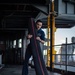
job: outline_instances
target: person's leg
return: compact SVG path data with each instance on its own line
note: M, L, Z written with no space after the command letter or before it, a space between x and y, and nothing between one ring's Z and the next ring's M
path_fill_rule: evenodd
M31 50L31 46L29 45L26 50L25 57L25 58L22 71L22 75L28 75L28 64L29 58L30 58L32 54Z

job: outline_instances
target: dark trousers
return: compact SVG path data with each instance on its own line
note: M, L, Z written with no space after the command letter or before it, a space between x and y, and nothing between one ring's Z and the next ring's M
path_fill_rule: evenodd
M29 44L26 50L24 63L23 66L22 71L22 75L28 75L28 66L29 58L30 58L32 54L32 50L30 49L32 49L30 44Z

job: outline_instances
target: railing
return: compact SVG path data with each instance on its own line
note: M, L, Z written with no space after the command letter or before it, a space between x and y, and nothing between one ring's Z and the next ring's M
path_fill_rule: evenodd
M68 71L75 72L75 43L67 43L67 39L66 38L66 43L65 44L55 45L54 45L56 52L57 50L56 54L52 54L53 57L54 55L54 62L52 64L55 66L52 68L55 68L66 71L67 72ZM49 67L50 67L50 66L49 65Z

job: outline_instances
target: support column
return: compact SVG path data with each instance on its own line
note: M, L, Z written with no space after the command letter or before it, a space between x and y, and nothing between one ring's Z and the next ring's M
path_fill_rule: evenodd
M55 23L54 10L54 0L51 0L50 6L51 4L50 17L50 34L51 32L50 36L50 40L51 38L50 43L50 70L51 72L54 66L53 64L54 60L54 56L52 54L54 53L54 49L55 37Z

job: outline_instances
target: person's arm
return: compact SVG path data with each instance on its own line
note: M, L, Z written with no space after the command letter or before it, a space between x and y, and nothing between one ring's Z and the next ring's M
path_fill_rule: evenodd
M36 37L36 39L42 43L43 45L45 41L41 39L39 38L41 37Z

